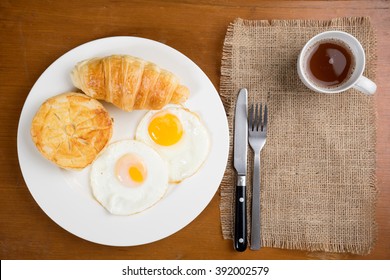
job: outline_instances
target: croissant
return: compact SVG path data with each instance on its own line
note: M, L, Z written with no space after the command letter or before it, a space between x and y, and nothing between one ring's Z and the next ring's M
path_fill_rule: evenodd
M152 63L139 58L128 55L113 55L101 58L94 58L79 62L74 68L71 73L71 78L74 86L80 89L86 94L91 97L109 102L126 111L141 109L155 110L160 109L169 103L176 104L180 104L186 101L189 95L189 89L179 83L179 79L172 73Z

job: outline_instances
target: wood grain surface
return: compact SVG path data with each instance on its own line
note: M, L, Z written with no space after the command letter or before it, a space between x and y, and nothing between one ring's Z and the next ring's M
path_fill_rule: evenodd
M72 1L53 1L1 0L0 5L0 147L0 259L390 259L390 83L390 1L257 1L253 0L139 1ZM132 247L114 247L99 245L80 239L60 227L45 214L34 200L26 186L19 167L16 144L16 139L19 116L25 100L34 83L46 68L59 57L74 47L94 39L120 35L149 38L169 45L189 57L208 75L215 87L219 89L222 46L228 24L238 17L246 19L327 19L345 16L370 16L376 32L378 54L376 82L379 88L374 98L377 106L377 186L380 192L377 203L376 219L378 226L378 235L375 247L370 255L337 254L265 248L259 251L234 252L231 240L224 240L221 233L219 213L219 197L218 192L204 211L192 222L182 230L160 241L145 245Z

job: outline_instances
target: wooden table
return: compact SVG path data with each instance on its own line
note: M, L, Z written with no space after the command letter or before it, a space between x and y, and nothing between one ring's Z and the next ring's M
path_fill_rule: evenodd
M240 0L226 1L222 0L170 1L72 1L13 1L7 0L0 3L0 107L1 136L0 171L0 259L390 259L390 115L390 32L390 1L270 1ZM377 207L378 236L375 248L370 255L335 254L265 248L261 251L240 253L234 252L231 240L223 240L220 227L219 210L219 197L218 192L204 211L188 226L169 237L151 244L133 247L113 247L98 245L76 237L60 227L45 214L34 200L25 184L20 170L17 156L16 139L19 116L26 97L37 79L50 64L67 51L81 44L98 38L121 35L149 38L169 45L183 53L195 62L209 77L217 89L219 88L222 45L228 24L238 17L249 19L326 19L344 16L370 16L376 30L378 51L377 78L378 91L375 97L377 108L377 185L380 191Z

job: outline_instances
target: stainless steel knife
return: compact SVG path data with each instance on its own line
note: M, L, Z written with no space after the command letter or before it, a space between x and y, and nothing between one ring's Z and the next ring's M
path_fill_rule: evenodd
M237 178L235 202L235 214L234 243L234 247L236 250L241 252L246 250L247 246L247 226L246 203L246 184L247 162L248 129L247 116L248 106L247 97L248 93L247 89L243 88L239 92L237 99L235 110L234 129L234 167L237 173Z

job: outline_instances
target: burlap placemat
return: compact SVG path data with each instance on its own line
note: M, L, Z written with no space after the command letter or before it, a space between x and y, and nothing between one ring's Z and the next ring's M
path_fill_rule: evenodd
M256 101L267 102L269 109L269 121L267 141L261 155L261 238L264 247L273 247L303 250L368 254L373 246L376 234L375 209L377 191L375 184L375 113L373 97L365 95L352 89L344 93L331 95L315 93L307 89L298 78L296 63L299 51L312 36L326 30L339 30L349 32L360 40L366 52L367 61L364 75L374 80L376 43L374 33L368 18L340 18L327 21L317 20L292 20L254 21L237 19L229 25L224 43L221 71L221 95L227 112L231 138L236 97L239 89L245 86L249 91L249 103ZM220 206L223 238L232 238L234 203L235 173L232 163L233 150L231 145L227 169L220 189L221 199ZM248 230L250 234L250 206L253 154L250 149L248 159L247 191L249 196L248 219Z

